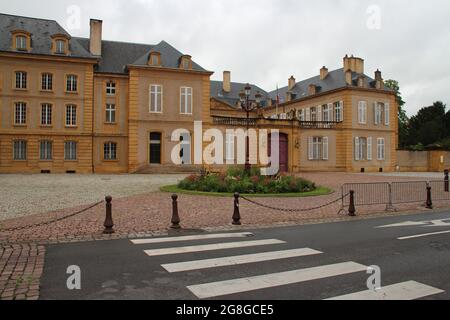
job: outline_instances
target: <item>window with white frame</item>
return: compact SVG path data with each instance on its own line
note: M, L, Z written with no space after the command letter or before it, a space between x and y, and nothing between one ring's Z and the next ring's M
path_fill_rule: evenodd
M329 148L328 137L309 137L308 140L308 160L328 160Z
M384 105L383 103L375 102L374 105L374 121L375 125L378 125L382 123L382 117L383 113Z
M27 120L27 106L25 102L18 102L16 103L15 104L15 110L14 123L17 125L25 125Z
M108 142L104 144L104 160L117 160L117 144L113 142Z
M19 35L15 37L16 43L15 41L16 49L17 50L21 50L19 51L27 50L27 37L20 35Z
M332 105L328 104L329 105L323 105L322 107L322 111L323 115L322 117L322 121L329 122L327 121L332 121L331 117Z
M26 89L27 87L27 73L22 71L19 71L15 73L16 79L15 86L16 84L16 89Z
M377 141L377 160L385 160L385 139L383 138L378 138Z
M76 105L67 105L66 108L66 126L70 127L71 126L76 126L77 124L77 109Z
M27 158L27 142L24 140L17 140L13 142L13 159L16 160L26 160Z
M40 160L52 160L52 141L45 140L40 142Z
M67 75L66 84L66 91L69 92L77 92L77 76L75 75Z
M114 104L106 104L106 122L109 123L115 123L116 121L116 105Z
M106 83L106 95L111 96L115 95L116 93L116 83L112 81L110 81Z
M355 137L354 149L355 151L355 160L357 161L368 160L372 160L372 137Z
M231 133L227 133L226 135L225 146L225 156L226 160L230 161L234 161L235 159L235 135Z
M65 143L64 150L64 154L65 160L67 160L72 161L77 159L77 142L73 141L66 141Z
M53 90L53 75L50 73L44 73L42 74L41 85L41 89L45 91L49 91Z
M334 117L336 122L342 122L343 120L343 102L341 101L334 103Z
M190 133L182 133L180 137L180 150L179 155L181 160L181 164L185 165L186 164L191 164L191 138Z
M297 114L298 120L303 122L304 120L305 122L305 110L303 109L301 109L297 111Z
M151 85L150 88L150 112L153 113L161 113L162 111L162 107L163 99L162 97L163 93L163 89L161 85Z
M360 101L358 104L358 123L361 124L366 124L367 122L367 102L365 101Z
M193 92L191 87L181 87L180 92L180 113L183 114L192 114L192 104L193 96L192 92Z
M46 126L52 125L52 105L48 103L45 103L41 105L41 125Z
M56 48L55 52L58 54L65 54L66 52L66 41L64 40L56 40L55 45L56 43Z
M315 107L311 107L310 112L310 121L315 121L313 122L317 121L317 108Z

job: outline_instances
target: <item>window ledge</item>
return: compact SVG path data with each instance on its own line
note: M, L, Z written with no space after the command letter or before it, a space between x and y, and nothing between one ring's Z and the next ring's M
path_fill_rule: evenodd
M114 160L109 160L103 159L103 162L110 163L117 163L120 161L118 159Z
M104 125L113 126L115 126L119 124L116 122L104 122Z
M65 91L65 94L73 95L77 95L80 93L77 91Z
M27 126L27 124L14 124L13 127L22 128L26 128Z
M50 129L53 128L53 125L40 125L40 128L46 129Z
M28 91L28 88L13 88L14 91L24 92Z
M66 124L65 128L68 129L78 129L78 126L67 126Z
M54 93L54 91L52 90L47 90L41 89L40 92L43 93Z

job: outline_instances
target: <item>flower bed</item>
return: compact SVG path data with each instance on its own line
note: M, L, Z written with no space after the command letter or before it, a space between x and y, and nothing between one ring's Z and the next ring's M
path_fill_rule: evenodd
M182 190L206 192L217 193L233 193L238 192L242 194L274 194L297 193L306 193L314 191L317 189L315 184L308 180L285 174L280 174L276 176L262 176L259 169L253 168L248 174L242 167L232 167L224 174L217 174L213 173L207 174L200 174L192 175L181 181L177 187Z

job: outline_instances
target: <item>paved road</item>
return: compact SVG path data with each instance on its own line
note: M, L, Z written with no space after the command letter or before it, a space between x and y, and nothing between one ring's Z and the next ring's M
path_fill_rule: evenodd
M149 239L106 241L48 246L46 264L42 281L41 299L242 299L364 299L450 299L450 212L391 217L327 224L231 232L216 234L180 234L176 237ZM378 265L381 269L381 290L371 292L367 287L367 266ZM81 267L81 290L68 290L66 286L67 275L66 271L71 264Z

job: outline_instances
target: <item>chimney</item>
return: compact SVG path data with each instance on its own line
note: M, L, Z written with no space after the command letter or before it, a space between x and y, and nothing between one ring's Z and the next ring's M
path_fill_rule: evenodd
M320 71L320 80L324 80L328 75L328 69L324 66L323 66Z
M102 54L102 20L92 19L90 21L90 40L89 44L90 52L92 55L101 56Z
M365 76L363 75L359 75L357 81L358 88L359 87L366 87L365 82Z
M355 56L348 57L348 55L346 55L343 59L343 63L344 71L351 70L351 71L356 73L363 74L364 72L364 61L362 58L354 57Z
M316 85L312 84L310 84L308 88L309 95L315 95L317 93L317 89Z
M286 98L285 96L286 102L290 102L292 99L292 95L291 91L287 91L286 94Z
M229 71L224 71L223 74L223 91L227 93L231 92L231 72Z
M345 70L345 80L347 85L351 86L352 84L352 72L349 68L346 72Z
M296 79L292 76L291 76L288 81L288 90L292 90L294 87L296 83Z
M375 73L375 83L376 89L382 89L384 84L383 82L381 70L380 72L378 68L377 71Z

